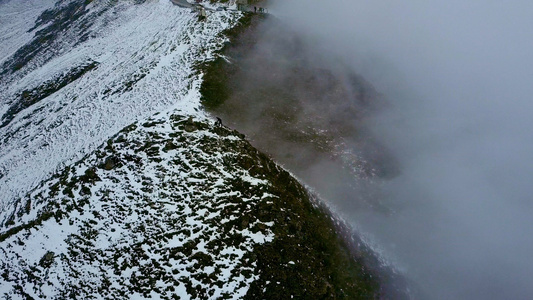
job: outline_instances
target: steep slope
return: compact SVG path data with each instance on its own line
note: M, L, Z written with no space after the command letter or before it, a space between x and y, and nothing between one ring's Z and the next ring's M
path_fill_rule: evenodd
M397 175L398 165L390 151L376 140L368 130L368 121L387 103L369 82L345 66L346 62L341 57L328 55L327 45L317 45L312 38L293 28L275 16L259 14L246 14L238 24L225 32L231 40L221 51L219 58L201 65L205 73L200 90L203 103L208 111L223 118L226 124L246 134L252 145L266 153L318 193L333 212L352 221L352 226L358 227L357 218L349 218L356 212L374 210L386 214L392 213L382 202L383 195L377 187L382 180ZM381 257L379 262L366 264L375 268L382 277L380 281L388 291L386 298L402 299L412 297L414 288L408 285L385 258ZM351 231L343 234L347 242L354 235L367 241L373 240L362 232Z
M343 241L337 236L333 221L313 202L312 198L296 180L249 144L240 133L199 121L173 114L162 114L142 124L128 126L93 153L44 183L23 199L24 210L9 223L15 224L0 235L0 261L2 273L0 277L0 294L15 296L70 298L110 297L115 298L150 297L196 299L221 298L277 299L294 297L311 299L326 298L350 299L379 297L379 286L372 273L362 265L361 257L354 259Z
M372 181L394 176L398 172L396 162L390 152L369 133L368 124L374 113L387 104L373 86L353 70L345 66L347 62L322 50L327 45L317 45L314 41L274 16L249 14L243 17L239 25L227 30L232 43L226 44L218 58L204 64L205 75L201 85L202 102L209 111L223 118L228 125L246 134L254 146L268 154L316 190L334 205L346 205L342 209L384 209L377 196L371 194Z
M207 20L199 22L196 14L189 9L180 8L167 1L75 1L58 1L54 7L42 13L37 20L26 20L32 25L30 29L33 39L2 61L0 81L0 183L0 226L15 209L16 199L60 168L79 159L125 126L162 110L177 109L193 115L200 104L191 96L200 76L194 70L195 63L212 58L213 51L219 48L226 39L218 33L232 25L241 15L237 12L212 12ZM2 8L14 2L0 3ZM7 34L2 26L2 35Z

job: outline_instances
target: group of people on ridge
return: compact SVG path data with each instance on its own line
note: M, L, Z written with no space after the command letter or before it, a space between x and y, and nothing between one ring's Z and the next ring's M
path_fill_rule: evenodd
M254 6L254 13L257 13L258 9L260 13L266 13L266 9L265 9L261 7L257 8L259 7Z

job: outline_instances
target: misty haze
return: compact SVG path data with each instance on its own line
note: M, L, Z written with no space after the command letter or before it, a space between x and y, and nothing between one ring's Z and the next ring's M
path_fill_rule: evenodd
M374 180L387 214L373 208L345 210L361 197L330 199L341 214L371 239L385 258L407 275L427 299L527 299L533 295L533 231L533 100L533 20L531 16L533 4L527 1L498 2L494 1L278 1L273 4L272 10L302 36L306 36L313 51L343 58L344 65L369 82L385 100L379 111L366 116L365 128L370 129L372 137L385 146L400 166L397 177ZM328 176L324 180L337 180Z

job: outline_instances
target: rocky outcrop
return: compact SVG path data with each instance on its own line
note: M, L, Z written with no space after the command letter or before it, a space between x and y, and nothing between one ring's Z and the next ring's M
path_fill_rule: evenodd
M380 294L379 284L362 262L364 255L354 257L339 237L334 222L317 204L312 197L291 175L249 144L240 133L209 122L176 115L156 117L146 123L130 125L92 154L43 184L24 199L27 208L0 237L0 284L2 293L9 296L24 295L32 297L72 298L104 297L115 298L150 297L195 299L236 298L255 299L259 297L271 299L289 298L330 299L378 298Z

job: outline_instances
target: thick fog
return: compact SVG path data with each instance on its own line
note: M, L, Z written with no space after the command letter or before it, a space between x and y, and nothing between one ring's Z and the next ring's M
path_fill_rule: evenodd
M533 1L507 1L475 0L419 1L279 0L270 4L270 11L302 33L312 38L317 49L327 54L342 56L358 74L362 76L384 95L390 107L375 115L368 125L376 137L393 152L400 164L400 175L381 182L385 202L394 213L384 214L368 209L345 211L346 217L371 237L384 254L411 278L426 297L432 299L528 299L533 293Z

